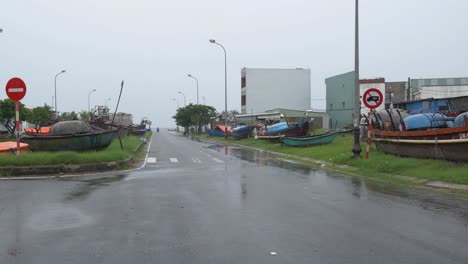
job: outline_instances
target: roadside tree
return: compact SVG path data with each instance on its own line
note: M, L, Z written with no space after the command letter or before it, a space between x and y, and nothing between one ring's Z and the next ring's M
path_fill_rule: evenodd
M51 118L51 114L50 107L46 105L42 107L36 107L32 109L30 113L26 116L26 121L29 123L33 124L36 131L38 133L43 126L47 126L49 121Z
M73 112L64 112L60 115L60 119L58 120L62 121L77 120L78 120L78 114L77 116L76 112L72 111Z
M196 128L199 132L201 127L206 125L213 119L218 115L215 108L211 106L190 104L184 107L178 108L176 113L173 117L175 120L177 125L185 128L185 133L191 128Z
M3 99L5 100L0 100L0 124L4 126L8 131L9 134L14 134L14 133L16 129L16 119L15 102L9 99ZM28 112L25 107L20 101L19 103L20 120L25 120L27 115L28 115Z

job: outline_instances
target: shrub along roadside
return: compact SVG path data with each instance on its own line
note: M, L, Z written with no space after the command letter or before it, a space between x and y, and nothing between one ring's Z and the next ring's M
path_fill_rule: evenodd
M362 158L353 160L351 150L353 139L352 135L339 135L336 140L329 144L325 145L299 148L286 146L279 143L273 143L263 140L248 139L240 140L226 139L219 137L211 137L202 135L201 138L242 145L258 148L270 151L308 158L325 161L334 166L337 170L383 180L409 184L416 184L415 180L404 180L404 176L408 176L423 181L441 181L449 183L464 184L468 184L468 164L461 163L457 164L448 161L440 160L428 160L400 157L377 151L374 145L372 146L369 159ZM364 158L365 143L362 143L362 155ZM346 167L338 165L347 165Z
M121 139L125 150L121 150L118 138L115 139L109 147L101 151L91 151L79 152L71 151L49 152L29 152L22 154L19 156L12 155L4 156L0 156L0 166L29 166L52 165L57 165L64 164L68 165L75 164L81 164L96 163L125 160L129 157L134 157L139 154L136 150L141 143L141 137L132 136L128 136ZM150 137L151 133L147 133L146 137Z

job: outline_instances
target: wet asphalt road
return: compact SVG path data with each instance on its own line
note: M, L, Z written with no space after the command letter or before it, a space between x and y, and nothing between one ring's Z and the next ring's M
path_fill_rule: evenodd
M265 153L192 141L163 130L154 134L146 165L143 169L131 172L88 176L56 180L0 181L0 263L197 263L464 263L468 263L468 202L464 200L432 191L403 189L390 185L307 168L282 160L275 160Z

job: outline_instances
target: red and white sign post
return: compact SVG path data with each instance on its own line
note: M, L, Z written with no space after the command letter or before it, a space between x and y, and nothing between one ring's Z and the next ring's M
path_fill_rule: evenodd
M364 105L370 109L369 113L368 128L368 135L366 153L366 158L367 160L369 156L369 152L371 144L371 132L373 128L372 125L372 116L374 109L379 107L382 104L383 100L383 95L381 91L376 88L371 88L367 90L366 90L362 97Z
M24 98L24 97L26 93L26 86L23 80L19 78L16 77L9 80L6 85L6 92L9 98L14 101L16 102L15 108L16 112L16 126L17 148L17 155L20 155L20 146L21 132L20 128L19 107L19 101Z

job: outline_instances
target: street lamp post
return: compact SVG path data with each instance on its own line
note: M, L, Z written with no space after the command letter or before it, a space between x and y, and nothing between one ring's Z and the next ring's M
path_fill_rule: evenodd
M179 103L179 102L176 98L172 98L171 100L176 102L177 104L177 109L179 109L180 108ZM177 124L176 125L176 130L178 133L179 129L179 128Z
M180 91L178 93L182 95L183 95L184 99L184 108L186 105L186 98L185 94Z
M210 39L209 42L218 45L222 48L224 52L225 64L225 131L226 129L225 135L225 139L227 136L227 120L228 116L227 107L227 55L224 46L217 42L213 39Z
M109 98L105 100L104 108L106 108L107 104L108 101L112 99L110 98Z
M62 71L56 74L55 76L54 91L55 91L54 94L55 97L54 102L54 110L56 114L57 115L58 115L57 102L57 77L61 74L65 73L66 71L67 70L62 70Z
M190 74L188 74L188 77L192 78L196 80L197 96L197 104L199 104L199 92L198 83L198 79L192 75Z
M361 150L359 135L360 137L360 109L361 111L360 102L360 98L359 75L359 15L358 0L355 0L355 89L354 93L355 98L354 115L354 143L352 148L353 156L354 158L360 157Z
M91 114L90 105L90 97L91 93L96 91L96 89L91 90L88 94L88 110Z
M180 108L178 100L175 98L173 98L171 99L177 103L177 108Z

